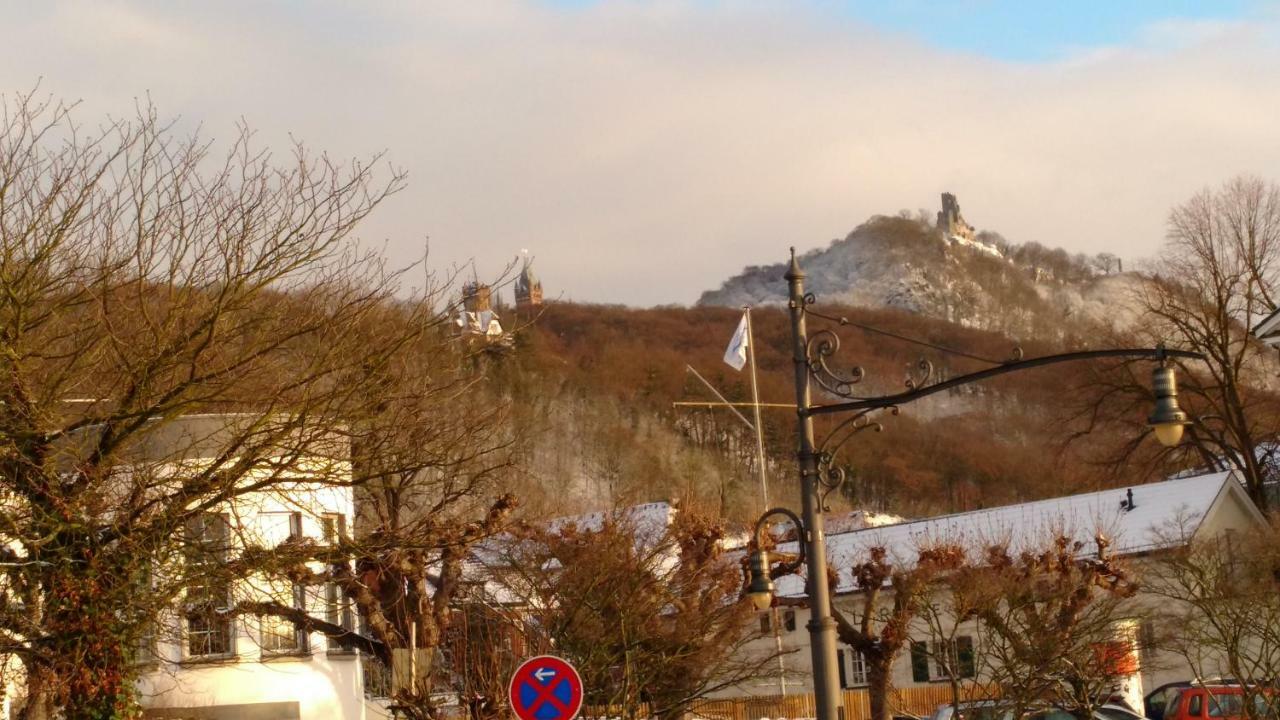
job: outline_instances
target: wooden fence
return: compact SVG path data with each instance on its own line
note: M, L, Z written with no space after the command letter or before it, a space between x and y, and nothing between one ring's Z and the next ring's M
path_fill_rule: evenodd
M690 720L762 720L815 718L816 714L814 697L811 693L780 696L755 696L729 699L701 700L694 702L685 716ZM904 713L923 718L932 714L939 706L953 701L950 685L932 685L923 687L894 690L890 697L890 705L892 713ZM843 690L843 704L845 711L845 720L868 720L870 716L869 696L867 690ZM585 720L614 720L628 717L621 707L585 707L580 716ZM961 690L962 701L992 697L990 690L980 685L963 685ZM632 718L650 718L649 707L642 705Z

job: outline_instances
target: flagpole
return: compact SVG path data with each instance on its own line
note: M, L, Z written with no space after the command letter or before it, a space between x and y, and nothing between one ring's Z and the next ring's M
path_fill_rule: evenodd
M750 368L755 432L756 432L759 478L761 493L762 509L768 509L770 505L767 487L765 456L763 440L757 379L755 345L752 326L750 307L744 307L746 320L748 357Z
M755 348L755 344L751 319L751 310L749 306L744 308L746 323L748 359L750 366L752 397L752 405L754 416L754 427L757 443L757 457L761 494L762 510L770 507L766 475L766 460L763 441L763 431L760 412L761 404L759 400ZM785 657L781 636L780 610L776 606L770 609L778 662L780 695L785 697L787 692Z

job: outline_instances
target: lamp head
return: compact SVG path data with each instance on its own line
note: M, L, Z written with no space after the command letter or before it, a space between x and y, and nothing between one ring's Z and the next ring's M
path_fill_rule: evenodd
M1173 368L1161 366L1152 371L1152 387L1155 400L1154 410L1148 421L1158 440L1167 447L1174 447L1180 442L1186 425L1190 424L1187 414L1178 406L1176 380Z
M750 556L749 564L750 568L750 581L747 592L754 607L761 612L773 605L774 584L768 574L768 553L763 550L758 550Z

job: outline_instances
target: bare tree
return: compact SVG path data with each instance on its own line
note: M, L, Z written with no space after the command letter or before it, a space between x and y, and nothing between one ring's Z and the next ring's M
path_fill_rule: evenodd
M1250 337L1250 327L1276 308L1280 266L1280 186L1242 175L1213 190L1204 190L1171 210L1167 240L1147 279L1134 292L1133 301L1142 315L1134 333L1142 343L1163 344L1204 354L1208 363L1179 361L1183 404L1196 421L1182 452L1193 454L1182 462L1238 471L1255 503L1265 509L1269 501L1263 485L1275 476L1277 464L1275 437L1280 429L1280 400L1274 380L1277 364L1262 344ZM1100 430L1119 431L1132 440L1106 460L1119 467L1131 460L1146 429L1143 423L1150 395L1148 376L1132 364L1090 378L1082 403L1073 407L1080 429L1078 436Z
M528 631L530 648L550 649L572 661L581 672L589 704L618 707L625 717L635 717L646 702L655 717L678 717L694 700L768 672L774 654L752 655L741 651L754 636L751 628L754 611L740 596L743 581L740 566L722 551L723 529L719 523L684 511L659 524L623 512L602 514L597 520L528 529L503 550L503 562L493 568L496 584L522 598L522 617L512 622Z
M1253 720L1274 716L1269 707L1280 668L1280 536L1273 525L1244 533L1228 533L1187 543L1185 535L1172 528L1174 539L1182 540L1151 563L1146 587L1158 600L1152 623L1178 629L1157 639L1160 648L1184 659L1199 678L1232 677L1242 684L1245 701L1239 713Z
M988 547L985 557L960 569L949 578L950 591L964 598L958 603L980 621L983 632L982 675L999 686L1001 698L1019 713L1038 702L1051 702L1081 717L1090 717L1112 692L1119 676L1133 670L1124 664L1130 648L1117 625L1133 615L1124 602L1137 591L1126 567L1107 552L1108 542L1099 535L1095 555L1084 555L1084 544L1059 535L1044 547L1015 551L1006 542Z
M255 573L279 580L279 588L308 587L315 594L331 594L329 604L299 604L286 597L265 597L251 587L235 605L233 613L283 617L304 633L323 632L333 644L360 649L392 674L390 700L406 718L437 717L439 696L453 690L466 692L465 669L438 662L458 653L458 637L450 632L455 618L468 609L459 599L475 580L464 572L476 544L505 530L517 502L509 490L516 483L522 444L510 421L510 404L488 370L504 356L492 357L484 340L475 346L445 322L437 322L405 344L394 364L364 370L360 382L370 393L368 411L355 426L351 465L357 512L353 528L336 527L322 541L298 537L277 546L250 548L226 567L233 578ZM396 327L417 317L402 305L384 308L377 322L377 331L399 336ZM362 622L360 628L336 620L332 599L351 605Z
M838 639L862 655L866 667L871 720L888 720L891 716L889 696L893 689L892 680L893 663L910 640L911 628L927 597L938 590L936 583L948 573L957 570L965 563L965 555L961 548L947 543L920 549L912 563L899 566L893 563L884 547L872 547L865 561L852 566L857 605L851 618L835 605L832 609Z
M402 383L406 353L430 352L447 318L431 297L409 303L397 298L398 281L376 255L356 250L350 239L355 226L404 181L393 167L379 180L372 161L340 163L297 146L284 161L254 147L251 132L242 128L221 156L196 137L179 136L144 105L135 118L87 127L74 121L74 108L23 94L4 100L0 145L0 441L3 551L0 644L25 670L20 718L103 718L126 712L132 700L134 651L158 609L171 604L202 568L191 559L200 546L181 547L190 523L248 493L265 493L297 481L301 463L310 483L382 482L378 489L394 495L397 479L426 467L473 466L467 458L390 457L375 465L363 460L421 433L456 432L444 418L424 423L408 410L423 398ZM501 500L469 523L467 512L412 515L445 557L495 526L508 505ZM216 443L174 432L184 418L201 412L235 416L217 431ZM366 557L414 557L405 573L418 578L423 571L416 545L393 549L394 533L380 547L372 530L362 541ZM367 565L356 564L346 591L357 603L375 606L363 593L377 593ZM383 646L402 646L403 619L370 613L371 624L387 627ZM398 435L387 434L390 419L415 420ZM397 391L412 396L389 411L387 402Z

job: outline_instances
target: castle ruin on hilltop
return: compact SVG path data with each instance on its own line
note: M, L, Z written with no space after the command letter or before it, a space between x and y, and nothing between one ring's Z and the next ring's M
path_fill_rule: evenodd
M937 215L937 227L942 233L945 238L958 238L972 242L975 237L975 229L965 221L961 213L959 205L955 195L945 191L941 196L942 208Z

